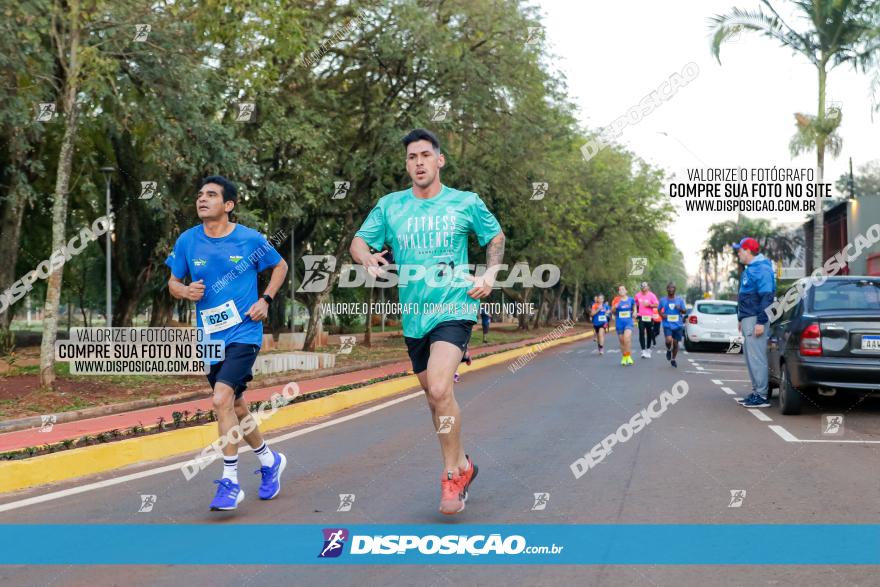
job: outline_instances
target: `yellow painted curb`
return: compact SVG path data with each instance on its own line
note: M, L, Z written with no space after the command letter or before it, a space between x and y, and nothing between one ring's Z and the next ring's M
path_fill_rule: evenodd
M4 493L117 469L126 466L202 450L217 439L216 422L207 424L104 444L89 446L17 461L0 462L0 493ZM261 431L266 432L286 428L368 402L394 395L419 387L416 375L408 375L375 384L288 406L259 423ZM459 372L468 372L511 361L522 356L556 346L592 337L593 331L572 336L538 343L494 354L480 359L471 366L462 365Z

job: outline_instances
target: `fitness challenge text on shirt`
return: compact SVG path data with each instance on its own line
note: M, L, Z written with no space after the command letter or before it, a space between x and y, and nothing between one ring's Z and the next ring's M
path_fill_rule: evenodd
M452 254L454 250L453 239L455 235L457 219L455 214L447 214L443 215L429 215L413 216L406 219L406 232L396 234L397 243L401 250L413 250L417 254L437 253L439 252Z

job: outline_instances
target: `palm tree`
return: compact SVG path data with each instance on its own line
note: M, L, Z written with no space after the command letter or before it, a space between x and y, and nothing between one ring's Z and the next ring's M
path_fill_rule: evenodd
M762 253L779 263L792 259L796 254L797 248L803 244L799 234L786 231L773 226L768 219L752 219L741 216L735 221L731 220L711 225L705 245L701 252L703 262L714 266L715 281L712 288L716 296L721 284L723 267L732 267L728 277L738 282L740 275L740 267L736 261L735 252L730 245L747 236L757 239Z
M826 108L826 83L828 72L839 65L847 63L864 71L875 62L880 46L880 0L789 0L797 15L807 22L807 26L800 31L788 25L769 0L760 0L769 13L760 8L756 12L733 8L727 15L717 15L710 20L713 34L711 51L720 64L720 48L723 43L742 31L749 31L777 41L794 52L803 56L816 67L818 74L818 107L816 116L796 114L798 132L789 144L793 155L815 148L817 155L816 183L823 183L825 152L827 146L834 157L840 151L841 143L835 132L840 123L841 115L839 108ZM823 267L824 210L820 204L814 218L813 233L813 268Z

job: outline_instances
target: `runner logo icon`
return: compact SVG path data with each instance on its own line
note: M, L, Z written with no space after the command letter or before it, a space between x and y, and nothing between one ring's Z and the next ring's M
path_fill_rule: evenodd
M339 557L343 551L344 542L349 538L349 530L341 528L327 528L322 530L324 536L323 547L317 558L332 558Z
M353 504L355 500L355 494L339 494L340 502L336 512L344 512L351 511Z
M532 182L532 194L529 200L543 200L549 188L549 182Z
M303 260L305 267L305 271L303 280L297 292L321 293L328 287L330 278L336 266L336 258L331 255L303 255Z
M455 416L440 416L440 422L439 426L437 430L437 434L446 434L452 431L455 421Z
M532 511L536 511L545 510L547 505L549 501L549 493L534 493L534 503L531 509Z
M141 494L141 504L138 511L140 513L147 513L152 511L157 499L156 495Z
M823 419L824 421L822 430L822 434L827 435L843 435L844 431L844 416L840 414L825 414Z
M54 413L49 415L41 415L41 423L40 432L51 432L54 426L57 421L57 417Z
M728 507L731 508L737 508L741 507L746 496L746 490L730 490L730 501Z
M351 185L349 181L334 181L334 192L331 199L345 199L346 195L349 190Z
M631 257L631 269L629 275L632 276L640 276L644 275L646 268L647 270L648 259L643 257Z

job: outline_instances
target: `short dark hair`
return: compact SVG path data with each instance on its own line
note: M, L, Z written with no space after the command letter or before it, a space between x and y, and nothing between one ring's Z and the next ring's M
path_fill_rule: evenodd
M410 131L402 140L402 142L405 148L411 143L421 140L428 140L437 154L440 154L440 143L436 136L428 130L421 128L417 128Z
M199 189L200 189L209 183L214 183L220 185L222 189L222 195L224 202L229 201L237 202L237 189L234 183L222 176L216 175L214 176L209 176L202 179L199 185Z

